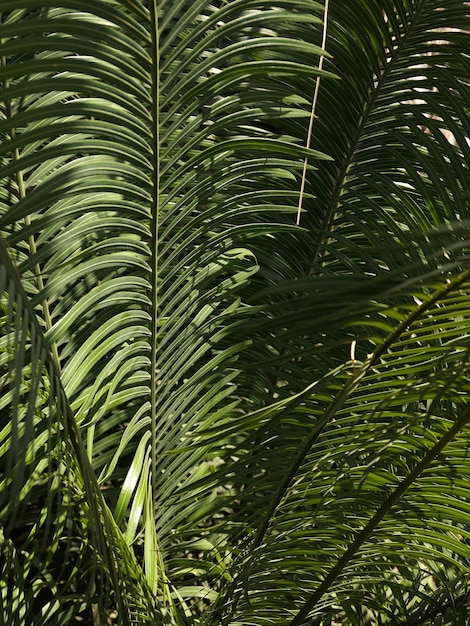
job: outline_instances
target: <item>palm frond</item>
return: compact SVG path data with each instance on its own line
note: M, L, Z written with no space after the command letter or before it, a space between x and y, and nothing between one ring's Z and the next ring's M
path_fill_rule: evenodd
M286 226L271 219L278 209L265 195L285 197L281 211L294 212L294 194L284 192L283 183L301 163L302 156L323 157L268 125L279 115L304 115L300 109L287 103L279 111L276 91L267 88L273 75L287 78L286 95L295 95L287 81L294 71L310 76L321 49L313 42L271 30L278 24L319 24L316 3L284 1L267 10L264 2L238 3L217 7L208 2L178 3L166 8L139 2L25 2L2 4L1 46L2 120L1 174L3 186L0 225L25 301L56 377L46 401L54 403L60 391L67 406L54 421L67 420L68 430L35 457L49 459L74 437L70 460L71 507L88 502L88 517L80 512L82 539L96 526L97 538L88 537L91 553L103 542L108 556L93 559L97 583L109 586L114 598L99 600L103 613L115 603L125 623L143 623L142 611L128 599L133 595L147 605L147 622L158 611L174 624L181 618L174 600L199 595L205 574L189 586L187 574L167 576L167 561L183 551L178 542L197 531L187 513L197 494L178 500L174 490L208 465L218 450L186 451L185 441L222 415L236 415L236 361L250 340L237 338L233 322L249 310L241 294L259 268L254 251L246 245ZM17 342L12 362L15 384L4 400L5 415L18 415L20 390L30 348ZM32 431L43 362L34 362L31 397L21 421ZM13 307L17 292L8 287L4 336L12 338L13 311L23 325L25 310ZM3 435L26 454L28 446L6 427ZM52 428L52 419L38 418L46 435ZM17 490L22 489L23 473L14 469ZM252 218L259 211L267 217L256 226ZM119 580L131 578L129 593ZM249 93L252 89L262 94L263 101ZM4 472L13 469L7 455ZM45 472L53 482L57 469ZM66 548L56 540L58 555Z
M468 206L469 172L468 5L460 0L387 0L330 2L324 70L320 70L323 6L310 0L157 1L125 0L3 0L0 27L0 248L1 340L0 547L5 560L0 573L13 600L3 611L7 623L71 623L79 619L136 624L320 624L335 621L346 624L427 623L465 615L468 591L467 426L469 269ZM322 76L310 149L305 147L312 94L318 77ZM308 162L301 228L295 222L304 158Z

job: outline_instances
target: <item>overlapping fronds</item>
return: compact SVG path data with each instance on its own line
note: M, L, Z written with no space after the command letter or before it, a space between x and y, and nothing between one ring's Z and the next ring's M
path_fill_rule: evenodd
M249 243L286 228L283 213L294 213L295 192L284 188L305 155L321 156L270 126L271 118L308 115L287 101L296 96L289 77L302 73L312 79L320 50L314 41L321 7L311 2L287 0L268 7L266 2L202 3L179 2L165 7L150 2L96 2L4 2L1 8L1 197L0 228L22 294L5 283L3 433L2 474L14 482L2 495L10 504L3 517L5 550L20 551L14 519L20 519L33 546L40 531L20 512L42 497L36 508L66 526L79 519L76 540L67 544L60 526L55 529L50 552L65 560L71 572L52 571L48 584L59 601L76 593L76 614L87 614L81 594L102 610L118 608L120 622L142 623L144 618L124 603L120 579L135 578L134 596L144 603L141 578L155 596L146 613L152 624L155 607L172 622L190 610L183 600L207 592L204 574L192 585L192 574L169 560L187 554L179 545L204 517L204 503L191 515L195 495L178 500L174 493L193 473L209 471L214 453L207 450L174 453L192 436L222 415L233 415L240 400L236 393L237 357L249 342L231 330L248 306L242 294L259 265ZM104 524L111 536L101 537L108 551L106 560L92 530ZM304 23L313 29L310 41L296 36L288 27ZM286 79L285 105L279 102L271 77ZM18 601L19 613L43 608L24 595ZM67 581L80 575L91 578L87 590ZM82 500L94 502L98 495L104 509L81 507ZM61 487L62 466L67 467L68 491ZM54 505L54 493L64 493L67 504ZM39 548L31 550L31 559L43 559ZM32 327L39 343L30 346ZM282 198L279 210L269 196ZM16 468L17 451L25 456ZM77 562L65 555L77 551Z
M467 506L470 276L469 271L469 6L459 0L330 0L325 61L320 71L323 6L310 0L154 1L132 0L3 0L0 7L0 296L0 419L0 590L5 624L121 623L126 624L322 624L451 623L466 618L470 555ZM310 148L305 147L315 80L322 75ZM295 222L304 158L308 160L300 228Z

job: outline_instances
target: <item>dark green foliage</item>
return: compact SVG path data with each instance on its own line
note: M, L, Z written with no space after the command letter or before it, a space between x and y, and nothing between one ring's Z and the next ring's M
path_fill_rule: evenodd
M325 62L321 69L324 6L310 0L163 0L1 0L0 18L0 623L11 626L87 624L235 626L311 625L467 624L470 551L468 490L470 470L468 424L470 305L469 225L470 175L469 5L461 0L329 0ZM311 145L306 147L313 91L321 76ZM304 160L307 164L300 225L296 221Z

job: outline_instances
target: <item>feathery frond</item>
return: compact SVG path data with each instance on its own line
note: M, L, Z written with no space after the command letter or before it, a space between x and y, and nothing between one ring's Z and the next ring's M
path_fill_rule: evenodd
M354 0L329 3L326 53L322 48L324 6L311 0L175 0L3 0L0 9L0 378L0 564L1 621L12 625L79 623L239 625L324 624L451 623L468 615L469 550L467 490L470 272L469 267L469 6L460 0ZM310 147L305 149L313 91L321 75ZM306 159L301 227L294 224Z

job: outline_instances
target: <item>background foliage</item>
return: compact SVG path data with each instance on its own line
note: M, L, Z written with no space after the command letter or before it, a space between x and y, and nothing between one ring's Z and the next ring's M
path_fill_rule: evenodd
M0 327L0 622L7 625L118 624L280 625L321 624L467 624L470 544L468 401L470 315L469 218L469 3L461 0L330 0L324 69L320 65L324 7L310 0L153 0L2 0L0 7ZM313 92L321 76L311 147L305 147ZM296 217L304 160L307 164L300 226Z

